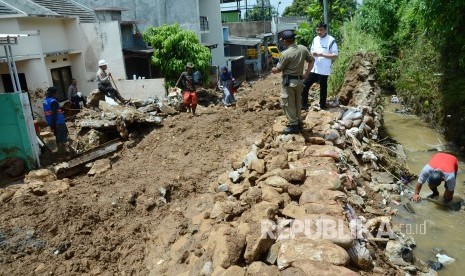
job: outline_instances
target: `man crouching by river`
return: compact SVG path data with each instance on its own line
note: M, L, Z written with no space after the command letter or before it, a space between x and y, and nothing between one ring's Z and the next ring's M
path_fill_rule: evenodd
M419 194L423 184L426 182L433 193L427 197L432 199L438 196L439 194L437 187L438 187L444 179L445 183L445 189L443 197L445 202L449 202L453 199L454 191L456 183L456 179L458 168L458 159L454 156L450 154L444 153L436 153L431 159L424 167L421 172L415 190L415 192L411 199L413 201L419 201L421 198Z

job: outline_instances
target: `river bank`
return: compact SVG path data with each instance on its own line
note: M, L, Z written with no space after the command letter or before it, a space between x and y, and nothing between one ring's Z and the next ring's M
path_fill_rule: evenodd
M465 251L461 233L465 226L464 221L464 211L450 211L444 207L424 200L418 204L412 204L416 213L411 215L403 208L398 208L399 214L394 221L398 223L412 225L410 232L418 243L414 253L423 260L437 260L436 255L439 251L443 254L456 258L463 255ZM400 113L397 111L405 109L402 105L388 102L390 97L385 97L384 125L390 136L403 146L405 154L407 166L412 172L418 174L431 157L437 150L449 152L460 157L455 153L456 148L446 142L444 137L434 129L414 115ZM465 180L463 173L464 162L460 161L454 200L460 200L464 195L464 189L463 184ZM463 262L457 261L440 269L440 274L445 273L449 275L462 275L465 268ZM423 199L431 192L425 187L421 193ZM411 183L412 189L416 182L415 178ZM439 190L442 195L443 187Z

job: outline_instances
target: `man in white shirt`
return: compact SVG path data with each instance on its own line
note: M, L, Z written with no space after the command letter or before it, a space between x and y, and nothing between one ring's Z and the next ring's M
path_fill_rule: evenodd
M318 81L320 85L320 108L323 109L326 107L327 90L327 83L328 77L331 73L332 61L338 57L338 47L335 39L327 33L327 25L321 22L316 25L317 36L313 39L310 51L314 58L315 58L314 65L310 72L305 71L304 78L304 86L302 94L302 109L304 110L308 109L308 96L310 87Z

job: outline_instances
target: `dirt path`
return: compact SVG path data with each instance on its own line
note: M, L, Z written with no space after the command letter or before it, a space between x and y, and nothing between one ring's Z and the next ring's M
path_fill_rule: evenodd
M1 205L0 240L2 275L76 275L80 274L101 275L147 275L152 261L147 258L152 256L159 239L175 240L186 228L188 217L212 206L212 194L208 193L210 186L219 175L230 169L232 154L242 149L247 149L267 128L271 128L274 118L282 112L276 106L277 97L270 99L269 95L278 96L279 76L269 76L239 94L242 108L229 108L214 106L200 108L200 116L192 117L185 113L165 120L164 126L151 132L133 149L125 149L111 158L112 169L103 174L92 177L84 175L71 179L69 188L63 192L38 196L33 193L25 193ZM159 200L160 188L168 189L166 205Z

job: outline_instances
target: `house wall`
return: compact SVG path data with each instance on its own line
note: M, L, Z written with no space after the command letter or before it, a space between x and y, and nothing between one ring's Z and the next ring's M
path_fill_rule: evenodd
M227 23L223 23L223 25L229 27L229 35L241 37L246 37L255 36L260 34L267 33L271 32L271 22L269 21L260 21L258 22L247 22Z
M115 79L126 79L126 75L122 49L120 27L119 22L115 21L110 22L88 23L81 23L80 26L81 31L80 36L82 43L86 46L83 52L83 56L85 64L86 76L86 82L93 81L96 79L96 73L98 69L98 61L102 59L106 60L108 64L108 71L111 72ZM96 87L95 83L92 87Z
M197 33L200 39L200 34L198 0L73 0L90 8L109 7L118 7L128 9L127 11L122 11L122 20L138 20L142 21L138 26L143 30L150 26L159 26L163 24L172 24L177 22L184 28L190 29ZM217 0L209 0L210 3L216 5Z
M152 97L157 97L161 99L166 96L164 87L165 81L164 77L157 79L139 79L135 80L117 79L114 80L116 85L116 87L123 97L127 99L143 99ZM93 90L97 89L97 82L85 82L83 86L78 86L78 90L84 94L82 95L88 96Z
M35 59L30 59L26 60L16 61L16 65L18 73L24 73L26 78L27 85L28 85L30 101L32 108L33 115L36 119L43 120L45 117L43 112L42 101L45 94L46 89L50 86L47 72L49 72L45 66L45 62L43 58L39 58ZM5 62L0 65L0 74L9 74L8 66ZM1 83L0 88L0 93L4 93L3 83Z
M24 31L28 31L37 30L40 32L40 40L42 48L43 53L57 52L62 51L66 51L71 49L68 39L67 31L65 21L64 19L51 18L43 17L24 17L19 19L20 30Z
M128 9L128 11L122 11L122 20L138 20L142 22L138 24L141 32L149 26L159 26L163 24L170 24L179 23L182 28L194 31L197 35L200 41L207 43L218 44L218 49L212 49L212 61L214 65L224 65L226 61L223 54L222 37L217 34L222 32L221 25L221 11L219 1L213 0L73 0L90 8L105 7L120 7ZM209 20L210 30L209 34L201 34L200 27L200 16L207 16Z
M209 21L209 32L201 34L201 42L209 44L218 44L216 48L211 50L212 56L212 65L219 66L226 66L226 60L224 55L223 32L221 20L221 11L220 2L215 0L212 4L212 0L199 0L199 4L200 16L206 16Z
M34 116L39 119L43 119L42 101L44 96L44 92L49 86L53 85L50 69L67 66L71 66L72 76L78 80L78 87L83 85L86 80L85 76L86 74L83 56L81 52L83 49L83 43L80 38L79 31L79 26L77 18L69 18L31 17L20 17L11 19L0 19L0 33L37 33L39 30L38 35L18 38L18 44L12 46L12 51L15 58L18 73L23 73L25 76ZM7 63L0 63L0 74L9 74ZM2 81L0 79L0 93L5 92ZM57 54L60 52L72 52L69 54ZM3 50L1 46L2 53L0 54L4 55Z

